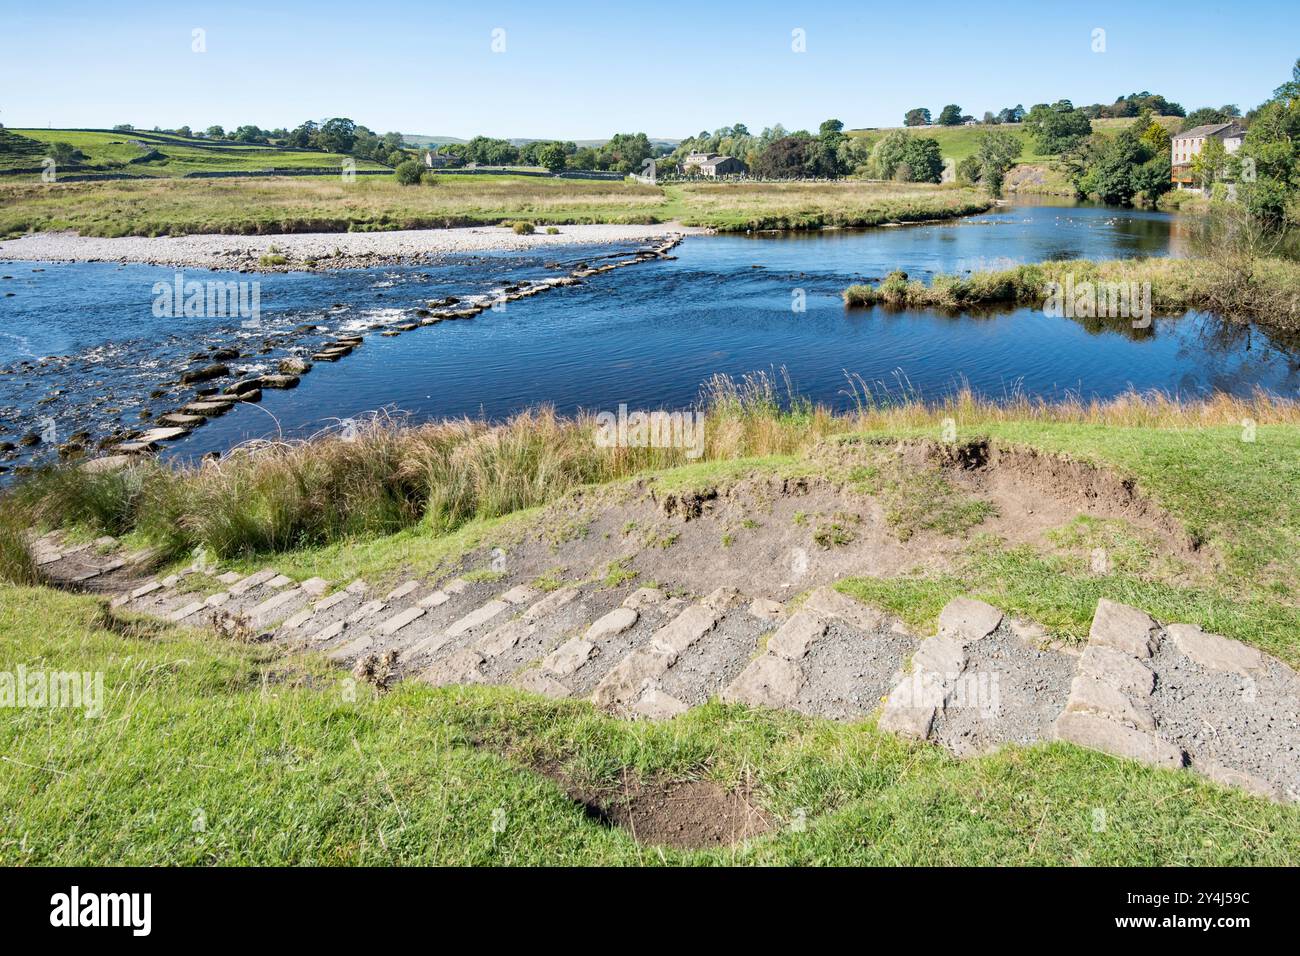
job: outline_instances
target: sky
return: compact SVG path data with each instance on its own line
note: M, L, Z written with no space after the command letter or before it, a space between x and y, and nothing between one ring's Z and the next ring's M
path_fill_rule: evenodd
M0 16L0 122L9 127L224 126L294 127L304 120L344 115L375 130L450 136L600 139L621 131L676 139L740 122L755 132L774 124L815 130L826 117L838 118L849 128L900 125L906 109L957 103L969 114L1066 98L1080 106L1147 89L1192 108L1237 103L1245 112L1287 79L1300 50L1300 2L1052 2L768 2L492 2L316 2L122 3L9 0Z

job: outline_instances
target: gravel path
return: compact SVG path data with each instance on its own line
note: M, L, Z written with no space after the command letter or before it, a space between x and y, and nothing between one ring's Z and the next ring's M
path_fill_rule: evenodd
M531 235L519 235L507 228L495 226L360 233L310 233L246 236L205 234L174 237L84 237L71 232L35 234L0 242L0 260L61 262L76 261L99 261L232 270L282 271L357 267L429 260L442 255L496 251L524 251L546 247L650 240L664 237L705 233L709 230L669 223L652 225L604 224L559 226L557 235L547 235L543 229ZM273 249L288 260L283 266L262 266L258 261Z

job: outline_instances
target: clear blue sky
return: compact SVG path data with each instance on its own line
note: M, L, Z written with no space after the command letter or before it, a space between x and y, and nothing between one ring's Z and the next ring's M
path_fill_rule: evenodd
M589 139L627 130L674 138L742 121L755 131L780 121L789 129L811 128L832 115L850 127L898 125L906 108L957 102L969 114L1067 97L1076 103L1111 102L1120 94L1150 89L1191 108L1234 102L1246 111L1287 78L1300 49L1300 2L1054 3L897 2L631 2L313 2L118 3L41 1L7 3L0 25L0 119L6 126L233 126L292 127L305 120L345 115L380 132ZM207 53L192 53L192 29L205 29ZM806 31L806 53L791 52L791 31ZM1106 52L1091 52L1094 27L1106 30ZM492 30L504 29L505 52L492 52Z

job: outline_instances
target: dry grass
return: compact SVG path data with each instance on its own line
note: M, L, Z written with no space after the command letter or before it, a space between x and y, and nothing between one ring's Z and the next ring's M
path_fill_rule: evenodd
M877 392L860 380L851 381L855 410L841 415L796 397L772 375L754 375L738 381L718 375L704 387L704 454L694 459L686 448L599 447L594 417L562 418L549 408L523 413L498 426L470 418L408 428L378 417L349 439L333 433L298 442L257 443L236 449L220 461L176 469L151 461L118 473L92 474L70 466L39 473L7 494L2 510L8 527L79 525L116 535L137 531L176 557L202 546L223 558L279 551L387 533L422 524L434 532L450 531L474 519L496 517L553 501L574 488L695 463L802 454L827 437L854 432L940 429L946 418L961 423L964 432L998 423L1067 423L1162 429L1230 425L1300 424L1300 405L1259 392L1247 399L1222 394L1200 402L1181 402L1158 393L1125 395L1111 400L1049 402L1022 396L994 404L967 389L933 403Z

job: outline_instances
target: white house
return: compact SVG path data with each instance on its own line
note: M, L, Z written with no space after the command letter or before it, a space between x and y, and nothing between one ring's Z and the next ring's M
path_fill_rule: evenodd
M1234 122L1198 126L1171 137L1171 178L1178 189L1198 189L1196 180L1191 171L1190 164L1209 140L1216 139L1222 142L1227 153L1235 153L1242 145L1246 130Z

